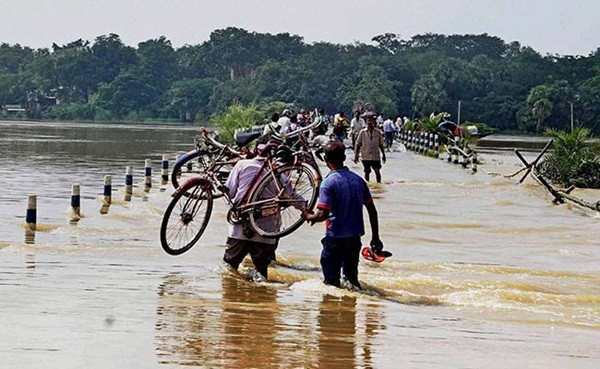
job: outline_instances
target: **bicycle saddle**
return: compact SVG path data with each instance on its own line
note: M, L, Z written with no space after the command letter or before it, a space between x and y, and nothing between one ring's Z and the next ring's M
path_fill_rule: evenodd
M235 142L239 147L243 147L247 145L254 140L261 136L261 132L251 132L249 133L239 132L235 134L234 133L234 138Z

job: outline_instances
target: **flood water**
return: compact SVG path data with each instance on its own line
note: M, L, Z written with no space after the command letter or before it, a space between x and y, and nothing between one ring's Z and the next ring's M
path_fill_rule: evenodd
M279 264L270 269L270 283L251 283L242 276L251 265L247 262L237 275L220 265L226 236L226 206L218 199L206 233L195 247L179 257L168 256L160 247L159 228L163 211L170 199L171 187L161 188L159 174L161 154L175 155L192 148L194 128L0 122L0 368L110 368L196 367L213 368L507 368L596 368L600 367L600 217L593 212L569 205L553 206L549 195L531 179L518 186L516 180L486 174L491 172L509 174L520 168L513 154L490 151L480 156L486 162L475 175L445 162L404 152L392 152L383 170L384 185L370 184L380 216L382 240L394 256L379 265L361 259L359 277L366 291L358 293L322 285L319 265L320 241L325 227L305 225L279 243ZM38 195L38 232L26 238L24 226L27 195ZM73 183L81 184L83 219L70 223L70 190ZM103 175L113 175L113 204L106 215L100 214ZM134 196L131 202L122 201L126 165L134 166ZM154 183L149 194L142 189L144 159L153 159ZM594 202L600 199L600 191L578 190L574 193ZM350 169L360 172L360 166L350 163Z

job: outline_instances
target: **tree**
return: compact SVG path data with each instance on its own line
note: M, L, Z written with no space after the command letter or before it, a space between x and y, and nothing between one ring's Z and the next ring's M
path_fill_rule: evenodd
M525 116L524 119L528 119L532 118L535 119L537 124L535 128L537 132L541 132L543 128L543 121L550 116L553 105L550 100L552 91L551 87L547 85L540 85L531 89L526 101L531 111L531 115ZM525 127L528 127L528 131L533 126L524 120Z
M198 113L206 113L208 106L216 81L210 77L203 79L186 79L175 82L167 94L167 98L171 107L177 110L180 119L184 121L193 121Z
M344 102L344 106L347 110L352 107L357 99L373 105L376 110L387 116L394 116L398 114L398 110L393 99L396 95L394 83L388 79L386 74L383 68L375 66L368 66L363 69L359 75L359 81L355 84L346 84L342 86L338 92L340 100Z
M123 117L129 113L133 113L137 114L157 111L157 104L160 93L153 84L149 83L148 79L142 74L135 70L131 70L120 73L110 84L101 84L99 89L97 102L99 106L113 112L119 117Z
M124 45L120 38L117 34L111 33L112 34L98 36L91 47L91 51L94 57L96 65L95 71L97 83L109 83L115 79L120 72L136 65L138 61L135 49Z
M445 102L446 102L447 96L442 84L434 75L426 75L415 82L412 88L412 93L411 98L416 111L423 115L427 115L435 111L440 111Z

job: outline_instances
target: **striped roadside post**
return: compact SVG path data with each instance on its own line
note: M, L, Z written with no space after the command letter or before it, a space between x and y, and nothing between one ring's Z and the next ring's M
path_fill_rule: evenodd
M36 230L37 218L37 196L35 195L29 195L28 198L26 214L26 222L28 230L34 231Z
M434 136L434 147L435 157L438 158L440 157L439 152L439 136L440 135L436 134Z
M169 168L168 156L167 154L163 154L162 156L161 173L162 183L163 185L167 184L168 180L168 166Z
M72 220L77 220L81 217L80 206L80 185L78 184L72 184L71 199Z
M112 200L112 177L109 175L105 175L104 178L104 184L103 191L104 203L107 204L111 204Z
M457 136L455 136L454 145L455 151L454 149L454 154L453 163L455 164L459 164L459 142L460 138Z
M132 166L128 166L126 167L125 186L125 191L124 200L127 201L131 201L131 199L133 191L133 170Z
M433 133L429 133L429 143L428 147L429 151L433 151L434 149L434 137Z
M145 182L144 180L145 186L145 192L149 192L151 187L152 187L152 180L151 175L152 177L151 160L146 158L145 163Z

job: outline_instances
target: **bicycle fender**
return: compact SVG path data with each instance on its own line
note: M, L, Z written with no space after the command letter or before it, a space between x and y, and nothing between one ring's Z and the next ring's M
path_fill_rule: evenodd
M199 150L197 149L193 149L183 155L177 160L175 164L186 161L191 157L195 157L199 155Z
M323 179L321 175L314 167L307 163L303 162L301 165L311 171L317 182L317 187L318 189Z
M210 187L212 186L211 182L204 178L198 177L193 177L195 178L190 178L188 179L180 185L174 193L173 196L179 192L184 188L187 188L188 186L200 184L204 186L205 187Z

